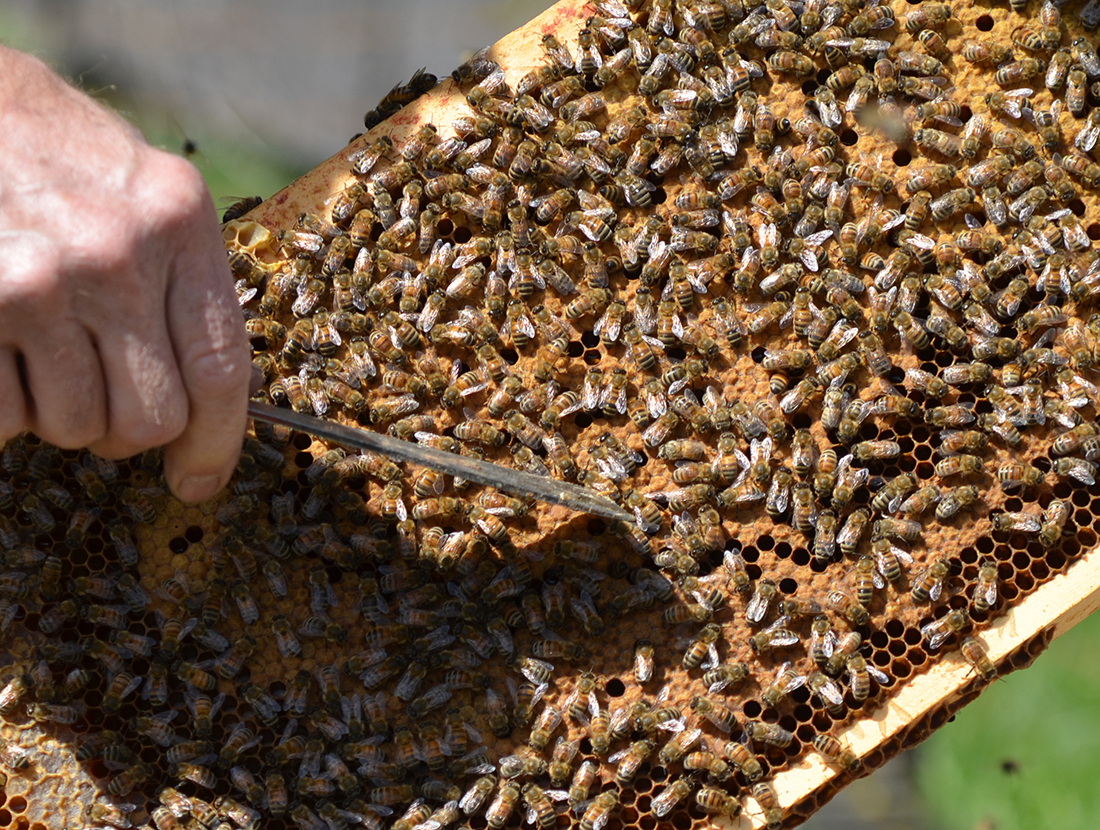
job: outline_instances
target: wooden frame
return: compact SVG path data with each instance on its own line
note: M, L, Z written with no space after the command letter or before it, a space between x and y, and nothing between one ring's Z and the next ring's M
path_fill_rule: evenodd
M863 763L860 776L928 736L956 710L975 698L985 686L956 650L943 652L931 668L901 684L884 704L869 717L857 720L835 736L850 744ZM259 232L253 222L270 231L291 226L300 212L318 210L339 194L349 177L349 157L383 135L397 144L411 136L422 123L432 122L447 136L452 119L471 112L458 86L448 77L432 90L325 161L259 206L241 221L226 225L226 237L248 238L247 226ZM1002 673L1026 666L1053 640L1100 607L1100 548L1081 557L1007 611L978 635ZM512 84L539 60L542 35L553 32L563 41L572 39L594 7L585 0L563 0L492 46L487 54L502 66ZM773 779L787 823L803 821L856 776L828 765L816 753L809 753L798 764ZM746 794L747 811L735 821L719 820L717 826L733 828L765 827L758 805Z
M957 650L946 651L931 668L904 683L871 716L854 722L836 735L848 742L863 762L875 768L904 749L922 741L947 720L950 714L975 699L985 686ZM1002 673L1024 667L1055 638L1065 633L1100 607L1100 548L1084 555L995 620L979 637ZM855 777L825 763L817 753L809 753L798 765L777 775L773 780L783 812L815 811ZM750 809L735 822L718 822L721 827L760 828L765 826L758 810Z

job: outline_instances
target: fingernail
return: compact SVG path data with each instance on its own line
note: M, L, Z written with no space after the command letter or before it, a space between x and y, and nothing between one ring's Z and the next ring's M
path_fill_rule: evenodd
M192 504L206 500L215 494L220 488L220 478L216 474L206 476L195 476L183 479L176 488L176 493L179 499Z

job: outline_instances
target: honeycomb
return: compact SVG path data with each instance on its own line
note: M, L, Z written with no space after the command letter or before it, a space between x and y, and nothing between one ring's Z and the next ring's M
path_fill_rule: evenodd
M1097 544L1097 284L1097 104L1096 6L952 8L934 2L765 4L605 0L558 5L524 31L543 56L525 66L482 52L423 99L354 141L316 176L225 225L226 244L267 401L587 485L616 499L638 517L628 526L518 501L488 488L328 446L304 434L255 423L228 493L194 508L166 495L157 451L116 463L19 437L0 451L0 626L11 651L1 675L3 826L297 827L306 829L579 826L585 829L798 825L845 783L927 736L998 674L1028 665L1054 633L1040 632L994 666L986 662L981 634ZM842 737L956 651L975 664L971 683L868 754L855 755ZM837 773L812 795L789 806L768 783L821 754Z

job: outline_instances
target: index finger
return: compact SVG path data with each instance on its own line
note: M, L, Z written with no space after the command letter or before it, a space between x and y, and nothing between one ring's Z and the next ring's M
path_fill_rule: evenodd
M220 235L211 207L210 222L192 233L184 250L179 253L170 275L166 301L169 333L187 394L189 410L186 430L165 449L165 476L170 488L182 501L195 502L211 497L229 481L240 453L246 424L251 361L244 325Z

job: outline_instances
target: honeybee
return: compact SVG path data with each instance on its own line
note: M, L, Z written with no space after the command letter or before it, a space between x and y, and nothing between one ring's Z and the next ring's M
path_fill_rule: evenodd
M108 792L112 795L118 797L126 796L151 778L155 771L152 766L142 763L137 763L128 767L113 777L108 785Z
M955 135L931 128L922 128L914 131L913 139L920 147L933 150L946 157L954 157L966 155L964 140ZM926 190L926 186L919 188Z
M690 795L693 785L689 779L681 778L673 782L654 798L651 804L652 811L655 816L662 818L670 813L676 805Z
M962 52L965 59L973 63L990 63L998 65L1011 60L1011 50L1007 47L989 40L977 41L968 40L964 42Z
M698 668L703 662L715 649L715 644L722 633L720 626L709 622L699 633L686 651L682 660L682 667L687 670Z
M729 818L735 818L740 815L742 809L740 803L733 797L724 791L710 786L703 786L696 793L696 802L706 813L723 815Z
M86 815L89 821L96 823L107 824L119 828L128 828L133 825L129 815L138 808L132 804L112 804L101 802L94 802L86 808Z
M580 822L581 830L601 830L607 823L612 813L619 804L617 793L611 791L606 791L599 794L585 809Z
M944 581L950 573L950 566L945 558L939 557L917 575L914 579L911 593L914 600L920 602L930 601L934 602L938 601L942 591Z
M936 650L952 634L961 631L966 625L969 619L966 611L954 610L943 617L927 624L921 628L921 632L925 639L930 650Z
M26 674L19 674L8 681L0 691L0 715L8 716L15 712L22 700L31 688L32 682L30 676Z
M877 440L873 441L864 441L853 445L851 453L856 460L865 462L872 460L895 458L900 454L900 446L897 442L888 440Z
M758 780L762 774L762 767L749 748L739 741L727 741L722 746L721 753L735 765L750 782Z
M850 746L827 734L816 735L811 744L825 759L829 763L839 766L848 771L853 771L858 768L860 763L858 757Z
M989 682L996 678L998 673L985 648L979 640L972 636L967 636L960 641L960 651L963 657L983 680Z
M849 594L838 589L833 589L826 597L826 607L838 613L854 625L859 626L865 624L869 618L869 613L858 601Z
M1053 547L1062 537L1066 523L1071 513L1071 507L1064 501L1056 499L1049 504L1044 512L1042 523L1039 533L1040 541L1048 547Z
M984 433L973 430L946 430L941 433L940 453L946 455L953 455L963 453L974 454L983 451L988 445L988 437Z

